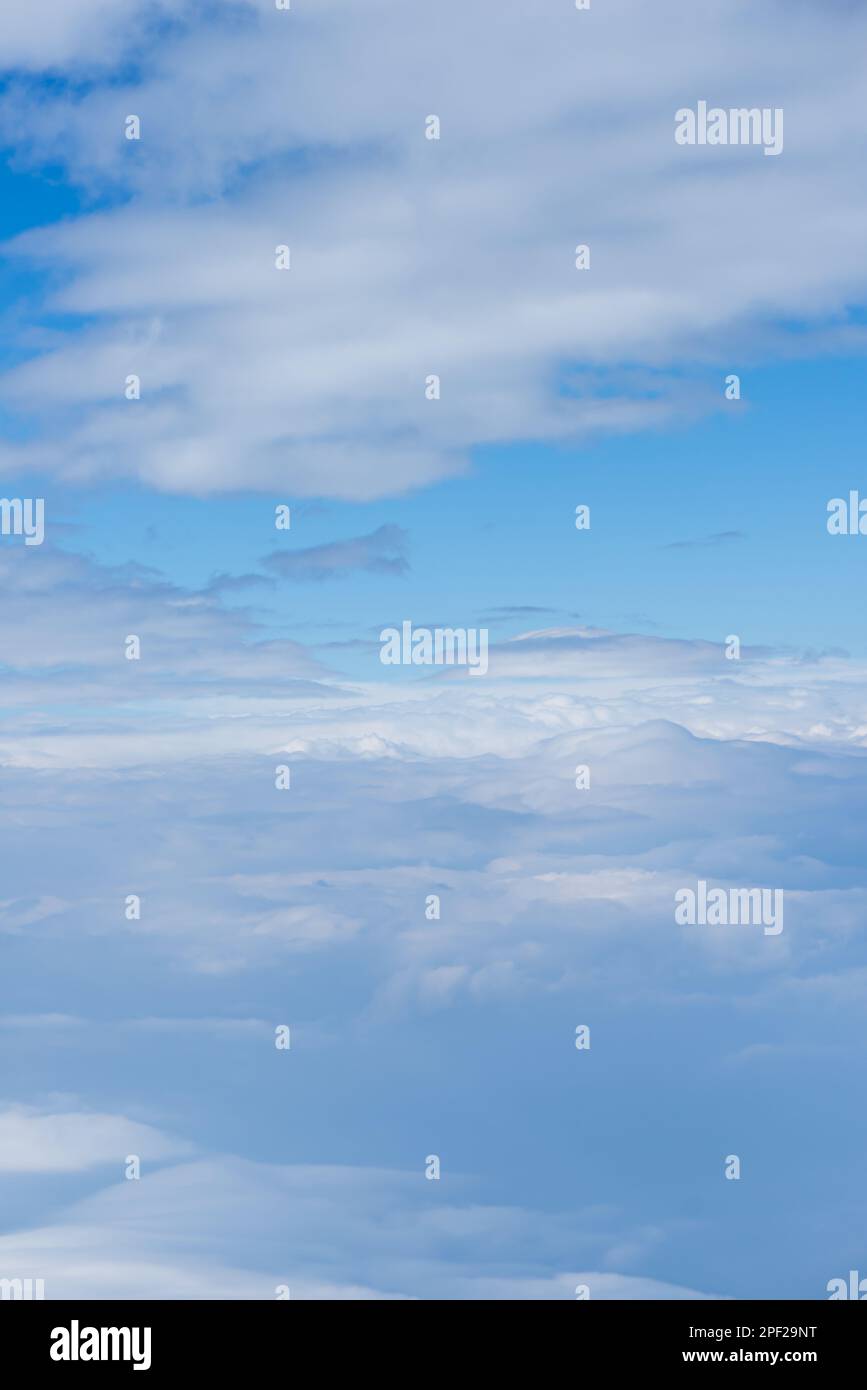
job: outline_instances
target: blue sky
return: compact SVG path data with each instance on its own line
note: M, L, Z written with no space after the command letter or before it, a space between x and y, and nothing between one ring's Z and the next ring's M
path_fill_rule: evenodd
M595 1298L824 1297L827 1282L865 1264L864 943L867 770L863 538L828 535L827 502L864 489L864 139L857 57L867 19L862 5L733 4L623 1L578 13L564 4L445 0L430 13L396 0L295 4L288 14L261 0L197 7L184 0L52 0L0 18L0 451L4 497L45 498L45 544L0 536L3 648L0 1034L7 1064L0 1096L0 1277L45 1278L47 1297L271 1298L282 1283L298 1298L573 1298L580 1284ZM674 111L697 101L784 108L784 152L675 145ZM489 672L383 666L379 631L403 622L489 630ZM761 884L785 892L785 931L676 924L673 895L701 879L733 889ZM591 271L574 270L574 246L592 245ZM141 116L141 141L123 139L128 113ZM141 661L123 658L129 633L141 636ZM293 249L288 275L273 267L281 243ZM291 506L291 531L274 529L277 505ZM442 119L440 142L423 136L429 112ZM442 376L441 400L424 399L430 372ZM141 400L123 398L131 372L141 376ZM723 396L730 372L741 376L741 400ZM291 790L275 789L276 766L291 767ZM290 1051L273 1046L278 1025L292 1028Z
M404 531L407 569L401 576L354 572L333 584L285 584L226 595L230 605L253 605L269 633L302 633L308 642L348 639L411 613L420 622L460 622L470 593L475 621L485 614L497 635L508 636L527 627L529 615L501 610L538 607L539 627L578 617L588 626L680 637L722 637L735 630L752 644L865 654L865 637L852 612L865 561L857 542L827 535L827 502L858 484L863 361L837 357L801 360L746 372L744 404L680 428L596 442L580 450L522 446L479 450L465 476L400 497L363 504L285 500L294 510L290 547L304 549L375 532L384 525ZM268 577L260 561L275 548L262 540L281 494L183 498L142 489L54 490L45 482L66 547L118 565L131 560L157 568L177 584L198 589L222 572ZM580 502L591 506L591 531L576 536L573 511ZM376 667L347 656L339 658L354 677L373 676Z

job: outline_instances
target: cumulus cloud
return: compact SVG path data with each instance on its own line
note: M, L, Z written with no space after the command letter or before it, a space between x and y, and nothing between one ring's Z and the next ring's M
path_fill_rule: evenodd
M781 1233L804 1178L784 1161L802 1138L777 1135L779 1112L744 1113L744 1068L800 1095L825 1093L864 1011L860 933L867 901L860 834L865 812L863 664L841 656L747 650L727 662L721 644L602 632L594 628L538 629L493 645L485 680L389 679L372 654L375 680L350 683L321 668L314 682L288 683L258 665L250 616L149 573L38 552L37 565L18 566L15 602L32 601L41 639L16 653L16 678L40 715L9 730L3 740L4 909L18 980L38 982L3 1007L10 1055L16 1056L14 1105L64 1084L71 1091L87 1062L94 1078L73 1156L58 1171L143 1148L157 1135L89 1124L89 1116L125 1113L118 1084L159 1075L177 1114L194 1112L197 1146L317 1166L337 1161L394 1167L440 1152L529 1214L527 1254L481 1269L462 1245L446 1268L420 1275L409 1257L332 1267L301 1252L285 1273L295 1217L274 1257L241 1258L245 1242L228 1230L219 1251L203 1251L197 1235L150 1246L138 1229L113 1246L112 1287L195 1296L270 1297L275 1283L295 1280L308 1296L569 1296L569 1285L615 1276L650 1281L662 1297L681 1288L769 1296L779 1292ZM516 1105L546 1133L545 1162L563 1164L554 1180L562 1209L575 1195L574 1153L583 1154L582 1191L591 1205L611 1203L612 1155L643 1185L665 1156L669 1195L658 1194L660 1227L673 1233L667 1258L644 1218L609 1227L610 1243L583 1242L540 1256L548 1219L538 1218L515 1136ZM747 1206L717 1280L689 1277L697 1244L718 1250L734 1226L717 1163L737 1151L732 1130L773 1160L774 1193L764 1192L765 1262L745 1275L742 1242L754 1235L755 1208ZM785 890L785 932L678 926L674 894L701 878L731 888L764 885ZM34 1227L33 1242L7 1246L33 1273L46 1269L62 1290L103 1289L103 1262L82 1260L81 1227L117 1235L115 1205ZM814 1192L824 1238L792 1262L798 1297L821 1288L849 1256L845 1227ZM156 661L132 700L116 669L124 659L92 634L129 628L129 614L152 615ZM175 614L200 604L211 646L189 667ZM634 1101L647 1038L666 1033L647 1087L668 1089L652 1114ZM99 720L71 697L63 666L45 662L53 643L71 659L81 633L74 682L99 693ZM824 1119L841 1163L861 1163L844 1132L846 1107ZM150 1172L140 1191L166 1194L167 1211L184 1207L168 1172ZM216 1209L236 1199L217 1172L189 1169L191 1183L213 1184ZM691 1150L666 1108L690 1096ZM581 1073L576 1023L590 1022L594 1046ZM275 1051L274 1027L292 1026L292 1050ZM27 1120L28 1154L35 1161L44 1132ZM722 1124L718 1090L740 1077ZM485 1094L484 1120L453 1127ZM293 670L309 669L301 644L286 651ZM267 1195L271 1179L257 1166L248 1186ZM291 767L291 790L275 789L275 766ZM126 894L141 895L142 917L128 922ZM224 679L252 650L235 693ZM133 1210L128 1184L105 1201ZM652 1286L599 1283L621 1297ZM584 1076L581 1104L574 1114L565 1098ZM232 1096L225 1106L203 1107L200 1093ZM358 1236L368 1248L381 1205ZM428 1248L408 1215L412 1249ZM586 791L575 786L579 765L590 768ZM437 918L426 915L431 894L440 900Z
M16 677L41 713L6 739L7 830L19 847L0 912L0 929L38 941L111 936L127 893L141 894L147 906L133 937L150 950L206 977L256 971L282 959L302 971L322 957L363 961L364 1007L386 1010L561 991L643 928L620 974L632 989L660 990L673 961L686 952L699 976L769 977L784 963L807 969L815 952L844 953L864 905L860 877L840 874L852 829L841 828L833 848L816 835L815 818L830 795L856 824L863 794L864 729L860 663L833 656L804 665L796 654L745 649L739 662L726 661L722 644L574 629L537 630L494 645L485 681L429 679L348 683L316 666L298 643L257 644L250 617L144 571L112 570L46 550L34 566L12 568L18 602L33 603L29 642L17 655ZM718 934L675 927L673 894L701 877L728 886L762 884L787 890L787 928L777 941L746 931ZM54 798L76 820L81 869L60 855L59 827L44 801L44 776L63 772ZM63 664L75 653L78 690L100 691L101 725L71 704ZM93 882L86 865L106 823L112 826L112 853ZM435 933L416 915L430 892L447 905ZM130 628L143 632L143 662L125 663L121 636ZM291 790L275 789L276 766L291 767ZM39 854L42 892L34 899L30 867ZM590 790L575 789L578 766L591 769ZM116 649L92 634L113 627ZM255 828L254 839L238 834L239 823Z

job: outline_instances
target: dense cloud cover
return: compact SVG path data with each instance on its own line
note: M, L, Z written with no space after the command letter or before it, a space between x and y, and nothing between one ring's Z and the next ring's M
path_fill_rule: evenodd
M824 1297L827 1281L863 1263L864 1057L867 746L866 660L836 647L751 642L731 661L711 620L692 637L593 622L595 570L574 564L550 608L520 547L500 555L492 586L463 586L464 622L493 628L487 673L382 665L379 631L406 617L415 538L402 514L363 506L343 533L275 535L269 513L258 552L216 551L207 583L169 551L129 560L106 522L96 554L55 508L44 546L0 545L2 943L0 1147L0 1277L44 1277L49 1297L270 1297L411 1298L592 1298ZM145 494L179 507L216 493L371 505L464 484L480 448L567 445L709 419L723 406L702 371L863 348L867 192L850 167L863 124L860 63L867 26L864 5L621 0L579 15L566 0L311 0L279 13L269 1L46 0L0 9L0 141L15 146L14 172L61 182L69 215L32 219L3 245L2 475L92 499L120 488L131 516ZM724 147L711 164L673 141L674 111L701 98L785 109L785 155ZM675 894L699 884L785 893L785 928L679 924ZM654 553L709 585L707 559L735 550L751 525L749 496L736 526L711 514ZM466 556L445 529L435 573L461 586ZM370 623L336 601L326 622L307 595L363 592ZM828 468L798 522L822 535ZM575 271L575 245L592 245L592 275ZM291 246L291 271L275 270L275 247ZM441 116L442 140L424 139L428 114ZM741 1182L722 1176L731 1153L742 1159ZM128 115L141 118L142 140L123 139ZM124 399L129 374L141 377L142 400ZM125 1181L129 1155L141 1158L142 1181ZM140 639L141 660L123 659L129 633Z

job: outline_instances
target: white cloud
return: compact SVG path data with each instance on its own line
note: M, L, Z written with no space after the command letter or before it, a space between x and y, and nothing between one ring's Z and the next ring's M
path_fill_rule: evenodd
M572 1273L568 1255L615 1253L625 1234L617 1214L539 1212L474 1203L464 1180L426 1182L423 1175L351 1167L279 1166L216 1158L161 1170L133 1183L119 1183L69 1207L51 1224L0 1236L0 1276L44 1278L46 1298L274 1299L278 1285L289 1284L292 1299L446 1298L469 1299L573 1299L576 1285L586 1282L595 1298L702 1298L706 1295L654 1279L606 1272ZM629 1232L632 1261L646 1250L646 1234Z
M0 122L36 159L64 162L94 189L130 188L131 202L21 237L8 252L45 270L48 310L85 317L86 323L4 375L2 400L41 421L41 437L2 450L5 469L44 467L76 481L129 475L170 492L289 486L295 493L371 499L462 471L473 447L504 440L578 441L595 431L649 428L722 405L722 371L768 355L861 340L845 314L867 291L863 257L867 202L851 177L850 154L859 126L863 11L752 9L735 23L725 0L703 5L701 26L685 22L682 3L633 0L592 20L563 5L498 4L443 0L431 25L401 0L361 1L283 15L266 4L230 12L215 5L207 29L182 27L143 53L142 85L29 98L14 88L0 109ZM702 94L734 104L783 106L787 145L776 161L751 148L685 149L673 143L674 111ZM120 128L128 110L142 116L142 141L125 141ZM128 372L142 376L143 399L131 404L121 394ZM444 122L441 142L424 140L424 119L433 110ZM574 246L592 245L591 271L573 269ZM292 245L292 270L274 270L274 247ZM425 400L424 379L434 372L442 379L442 399ZM788 339L773 323L795 320L813 328ZM781 60L779 25L785 15L787 62Z
M0 11L0 50L4 67L36 71L74 68L103 69L142 38L144 23L189 11L189 0L146 0L132 8L122 0L41 0L38 5L4 5Z
M0 929L37 943L121 941L213 980L285 961L300 971L327 955L352 960L360 988L376 1013L560 992L632 943L619 968L622 988L653 994L668 990L664 974L682 959L710 986L723 977L766 983L785 965L811 972L816 953L846 951L865 908L863 884L844 868L852 826L858 822L864 736L862 663L837 656L805 661L796 654L745 649L741 662L725 661L721 644L574 630L535 631L492 647L485 681L385 678L373 652L376 683L341 682L296 643L261 643L250 615L139 570L109 570L46 548L31 565L6 567L16 606L4 611L16 665L5 699L28 710L0 746L10 804L1 822L18 847L0 908ZM682 929L673 922L674 893L702 877L724 887L761 885L786 891L786 927L781 937ZM833 850L817 832L829 794L843 817ZM57 814L69 814L82 871L69 864L69 838L58 844ZM145 634L141 663L125 663L121 640L130 629ZM110 824L112 852L96 873L85 868ZM429 893L443 897L443 918L432 931L422 913ZM129 892L142 894L145 912L134 928L122 916ZM275 767L291 766L291 791L275 790ZM591 768L590 792L574 787L577 765ZM88 707L96 699L104 716L96 727ZM27 613L20 651L11 639ZM31 896L36 862L42 896ZM237 826L256 827L249 845Z
M121 768L214 756L360 763L381 760L432 765L414 769L415 784L460 792L468 776L474 801L537 809L572 803L570 770L593 743L602 778L652 784L685 757L714 775L721 765L718 743L742 740L804 749L792 772L807 780L816 772L847 781L857 774L852 764L813 759L812 751L867 747L862 698L863 662L836 653L807 659L798 653L745 647L740 662L726 661L722 641L668 639L579 628L536 630L490 646L488 674L474 680L456 668L443 668L422 679L386 678L375 640L369 644L369 677L351 682L299 641L272 638L262 615L225 605L220 592L183 587L142 566L109 566L45 545L20 564L11 548L0 549L0 580L10 600L0 611L0 642L5 653L4 703L18 712L15 730L0 737L0 762L16 768ZM12 911L45 913L63 907L60 893L36 906L6 906ZM132 632L141 638L141 660L125 660L125 638ZM480 761L488 756L513 764L504 781L501 768ZM630 740L628 730L655 724ZM94 707L105 716L94 726Z
M122 1116L84 1112L55 1113L25 1106L12 1106L0 1111L0 1173L73 1173L100 1166L114 1165L120 1170L128 1154L136 1154L145 1161L156 1161L188 1153L191 1145L171 1138L153 1127L133 1121Z

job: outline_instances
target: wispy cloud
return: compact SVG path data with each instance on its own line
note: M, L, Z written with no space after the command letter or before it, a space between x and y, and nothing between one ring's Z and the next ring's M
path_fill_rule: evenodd
M154 1128L119 1116L80 1111L61 1112L24 1106L14 1106L0 1110L0 1173L49 1173L74 1172L95 1167L114 1165L120 1172L128 1154L146 1155L150 1162L191 1153L193 1146L185 1141L170 1138ZM45 1023L46 1031L56 1025Z
M409 571L409 563L406 557L408 535L400 526L384 525L369 534L297 550L276 551L263 558L262 564L281 578L295 582L319 582L342 577L357 572L403 575Z
M121 1181L59 1211L50 1226L33 1226L0 1236L0 1268L40 1271L50 1298L160 1298L275 1299L279 1286L288 1286L293 1299L437 1298L574 1300L577 1284L589 1284L592 1298L702 1298L708 1295L657 1280L613 1272L609 1258L628 1247L631 1263L648 1245L648 1235L613 1211L603 1221L593 1210L555 1213L483 1202L474 1182L452 1176L447 1195L411 1172L333 1165L268 1165L219 1156L194 1162L182 1162L140 1181L132 1204Z
M698 539L682 540L669 543L661 548L668 549L684 549L713 547L745 539L744 533L735 530L731 530L712 534Z

